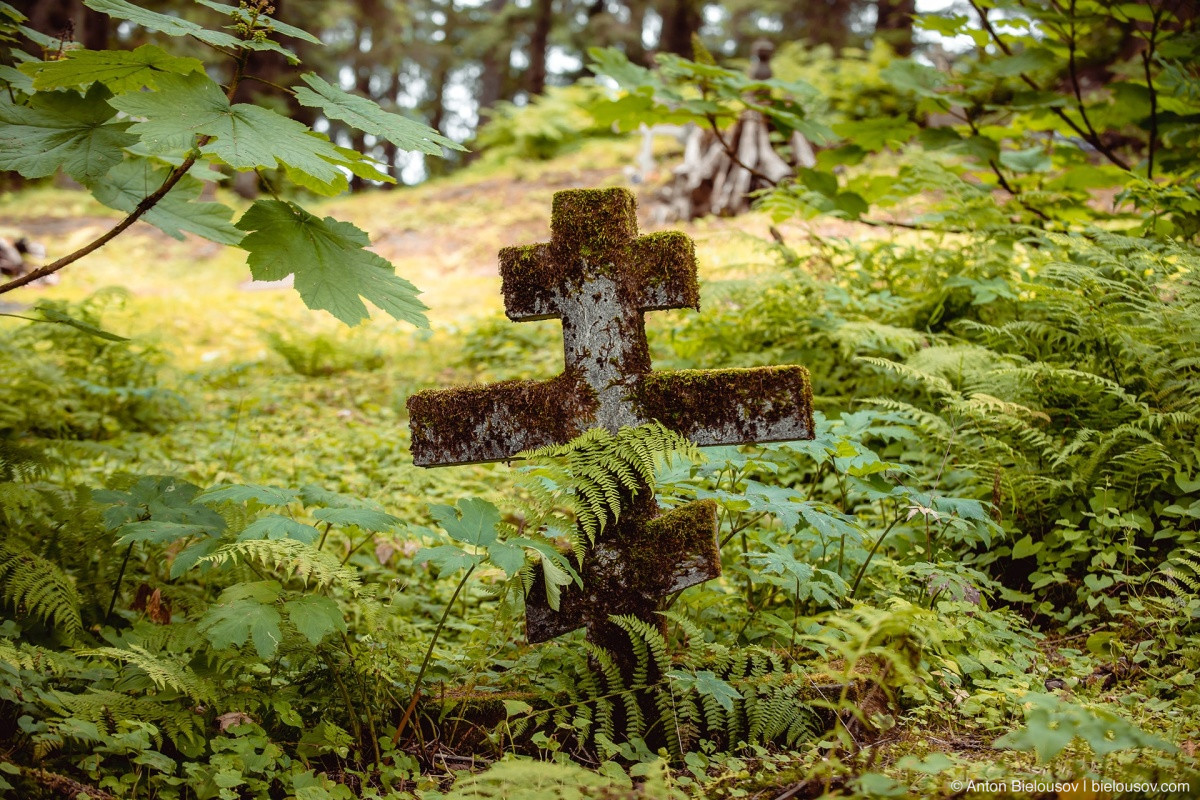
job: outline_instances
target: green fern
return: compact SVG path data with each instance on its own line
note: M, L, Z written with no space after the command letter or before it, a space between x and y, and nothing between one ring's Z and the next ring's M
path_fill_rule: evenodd
M603 751L614 747L616 742L654 739L679 762L705 738L728 745L773 743L791 747L822 734L826 728L825 720L809 697L804 675L773 652L754 647L733 649L706 642L697 628L673 614L667 617L691 631L682 650L672 653L668 641L656 627L633 617L613 617L611 621L627 633L635 659L627 676L608 652L586 641L583 652L569 651L561 673L544 680L544 695L554 698L550 707L535 711L511 728L517 736L534 727L557 731L572 730L581 743L593 743Z
M17 542L0 542L0 598L14 609L18 615L36 618L53 627L69 639L76 638L82 627L80 612L81 600L73 580L55 563L29 550Z
M661 461L675 457L696 461L702 460L699 449L684 437L655 421L634 428L624 427L614 434L603 428L594 428L565 444L544 447L518 454L532 463L524 469L522 485L530 497L525 503L528 526L537 527L548 524L554 528L578 530L570 536L576 557L581 561L586 544L593 543L606 526L619 518L625 497L655 490L655 469ZM564 510L577 525L564 524Z
M164 658L136 645L131 645L127 648L105 647L79 652L79 656L85 657L89 656L107 658L127 663L139 669L159 688L174 691L199 703L211 702L217 695L217 690L211 682L197 675L185 665L171 659Z
M221 547L211 554L200 558L197 563L218 566L231 566L240 563L253 564L289 576L295 576L318 587L335 586L356 590L362 585L358 572L354 568L341 564L335 557L301 541L285 539L260 539L232 542Z

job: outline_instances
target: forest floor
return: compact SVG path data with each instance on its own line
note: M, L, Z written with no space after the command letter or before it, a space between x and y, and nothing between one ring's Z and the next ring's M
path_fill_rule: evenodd
M351 221L368 232L374 248L422 291L432 328L418 331L380 314L351 330L324 313L309 311L290 287L251 283L242 252L191 238L178 242L144 223L62 274L58 285L24 288L5 297L7 301L29 305L43 298L79 301L112 285L125 290L104 315L104 327L162 353L164 385L178 389L191 411L166 435L123 431L86 469L97 484L120 469L177 475L204 487L224 482L290 485L312 483L379 502L391 513L408 520L428 520L427 505L470 495L498 501L512 471L507 465L478 465L445 471L414 468L407 446L404 401L416 390L471 381L550 377L562 369L560 326L556 319L516 325L505 320L496 260L499 248L547 239L552 194L560 189L627 184L622 167L632 162L638 142L604 140L545 164L480 165L419 187L370 192L310 205L311 210ZM0 236L24 235L43 244L53 259L94 239L118 217L78 191L39 189L0 197ZM683 230L696 241L703 301L774 266L770 217L757 214L656 227ZM947 725L895 733L890 759L900 758L920 735L922 745L984 763L995 755L976 732ZM881 235L867 226L827 219L773 226L787 243L800 250L810 237L860 237ZM673 321L689 311L654 313L647 318L652 357L668 362ZM390 546L410 552L421 544L401 533ZM1045 642L1044 661L1057 665L1063 657ZM241 209L247 204L231 195L222 199ZM1196 745L1189 739L1182 744L1190 759ZM715 357L705 367L729 366Z

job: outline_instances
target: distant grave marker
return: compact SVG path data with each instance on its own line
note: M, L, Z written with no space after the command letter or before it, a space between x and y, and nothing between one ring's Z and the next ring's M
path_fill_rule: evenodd
M424 467L506 460L526 449L565 443L593 426L613 430L657 420L702 446L808 439L813 437L811 390L806 369L799 366L712 370L653 371L642 318L646 311L699 307L694 245L679 231L638 236L634 195L623 189L562 191L554 195L549 243L501 249L500 258L506 313L514 321L560 318L564 332L565 371L549 381L516 381L419 393L408 399L414 463ZM625 502L617 522L608 524L587 553L580 571L585 588L564 587L558 612L549 608L538 585L526 599L527 637L537 643L586 626L589 639L629 664L628 637L608 617L628 613L659 627L658 598L720 575L716 504L701 500L662 513L647 486Z

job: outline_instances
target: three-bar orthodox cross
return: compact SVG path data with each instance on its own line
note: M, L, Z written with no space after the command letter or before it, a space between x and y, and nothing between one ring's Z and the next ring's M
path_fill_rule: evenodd
M642 318L647 311L700 307L694 247L689 237L677 231L638 236L634 196L625 189L561 191L553 197L550 243L505 248L499 253L506 315L515 322L559 317L563 327L565 371L549 381L509 381L483 386L421 392L408 399L414 463L423 467L505 460L526 449L565 443L593 426L613 430L657 420L702 446L809 439L813 436L811 392L806 369L796 366L711 370L653 371ZM531 642L543 641L586 626L590 640L621 656L629 641L609 620L610 615L630 614L658 626L658 598L720 575L716 505L710 501L692 502L662 514L647 486L628 499L615 524L607 525L587 552L580 570L584 588L564 587L557 612L549 608L540 585L526 599L527 634Z

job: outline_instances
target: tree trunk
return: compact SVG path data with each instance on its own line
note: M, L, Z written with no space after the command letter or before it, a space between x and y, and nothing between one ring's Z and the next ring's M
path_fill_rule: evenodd
M549 36L553 20L553 7L552 0L537 0L533 31L530 40L530 51L529 55L530 63L527 82L527 89L531 95L539 95L544 92L547 77L546 70L546 62Z
M904 57L911 55L913 48L913 15L915 11L915 0L877 0L877 19L875 27L875 35L889 44L899 56Z
M662 34L659 47L660 51L677 54L689 59L693 57L692 37L699 29L701 22L700 8L696 0L672 0L668 8L664 10Z
M505 86L505 77L509 69L510 51L506 48L497 46L488 49L481 59L481 73L478 100L479 111L492 107L502 99ZM503 12L509 0L489 0L487 7L490 16L494 18Z
M809 6L811 10L807 20L805 39L809 45L814 46L825 44L830 46L838 54L847 44L850 36L849 13L853 6L854 0L811 0Z

